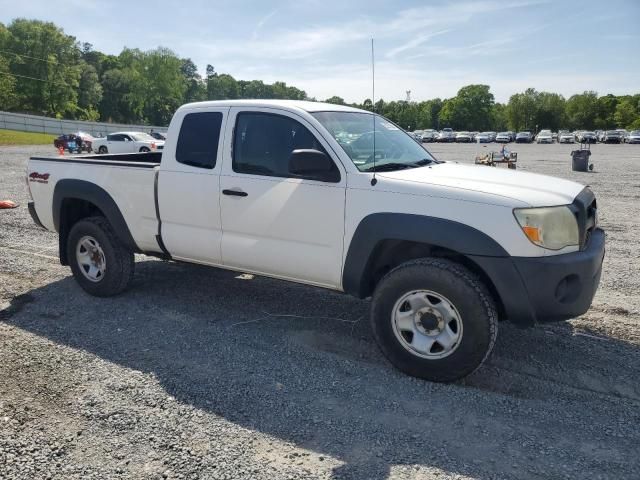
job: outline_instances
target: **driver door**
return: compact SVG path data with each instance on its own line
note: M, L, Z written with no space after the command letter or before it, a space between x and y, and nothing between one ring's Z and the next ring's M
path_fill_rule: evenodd
M231 108L229 120L234 133L225 139L224 158L220 182L220 191L222 234L221 251L223 263L231 268L335 288L340 286L343 248L346 175L340 160L332 158L339 173L332 181L320 181L289 174L289 159L293 150L310 149L331 152L328 144L304 118L286 111L269 108Z

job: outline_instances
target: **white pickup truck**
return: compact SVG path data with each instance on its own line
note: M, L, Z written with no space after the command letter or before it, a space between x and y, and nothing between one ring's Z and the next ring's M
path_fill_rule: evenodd
M524 326L574 317L588 310L599 283L606 239L597 222L596 200L590 189L570 181L517 171L439 161L392 122L370 112L330 104L290 101L224 101L187 104L178 110L170 123L168 139L162 152L30 158L27 175L32 201L28 207L36 223L59 234L59 254L62 265L69 265L80 286L94 296L110 296L124 291L134 274L134 252L278 278L341 291L362 298L372 297L371 322L376 341L391 363L407 374L435 381L454 381L476 370L488 356L494 344L499 320L508 320Z

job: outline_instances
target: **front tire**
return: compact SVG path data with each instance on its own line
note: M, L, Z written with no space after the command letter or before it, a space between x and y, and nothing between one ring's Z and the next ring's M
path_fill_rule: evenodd
M101 154L107 154L108 152L108 150L106 146L100 146L98 150L98 153Z
M73 274L76 280L87 293L100 297L106 297L119 294L127 288L134 274L134 253L120 242L108 221L103 217L88 217L79 221L72 227L67 240L67 257Z
M408 375L436 382L452 382L473 373L488 357L496 341L498 317L494 301L482 281L465 267L449 260L437 258L423 258L402 264L389 272L378 284L374 293L371 308L371 319L374 336L383 353L394 366Z

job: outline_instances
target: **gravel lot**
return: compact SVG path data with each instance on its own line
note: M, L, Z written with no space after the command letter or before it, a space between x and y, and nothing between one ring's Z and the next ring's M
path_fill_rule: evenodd
M602 284L590 312L571 321L522 330L502 323L494 354L480 371L457 385L438 385L409 378L393 370L374 346L367 320L369 303L331 292L264 278L244 279L230 272L139 258L132 290L117 298L99 299L84 294L57 260L56 236L34 226L26 210L25 163L30 154L54 154L49 147L0 147L0 196L20 201L21 208L0 212L0 479L250 478L261 479L328 478L338 479L567 478L640 478L640 228L640 145L593 145L594 174L570 172L570 145L518 145L519 169L566 177L592 186L598 197L601 222L609 235ZM471 161L481 146L436 144L427 147L443 160Z

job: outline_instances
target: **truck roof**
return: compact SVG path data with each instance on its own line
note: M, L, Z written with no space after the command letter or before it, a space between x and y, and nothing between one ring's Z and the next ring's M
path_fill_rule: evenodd
M194 102L181 106L178 110L189 110L198 108L215 107L275 107L294 110L302 110L307 112L328 111L344 111L366 113L370 113L368 111L346 106L322 102L291 100L284 100L245 99L241 100L228 100L212 101Z

